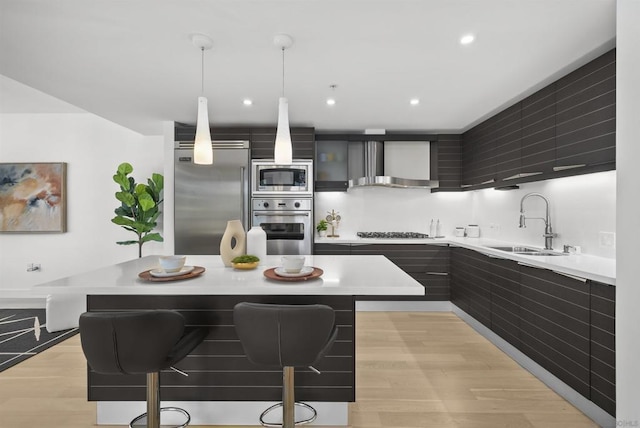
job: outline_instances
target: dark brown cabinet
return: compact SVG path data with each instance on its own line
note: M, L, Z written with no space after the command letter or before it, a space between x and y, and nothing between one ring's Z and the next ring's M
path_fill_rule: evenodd
M252 159L273 159L276 131L276 127L210 127L212 140L224 141L237 140L243 140L250 141L251 155ZM294 159L313 159L314 151L315 132L314 128L304 127L295 127L290 129ZM175 141L194 141L196 129L195 125L176 123L174 127L174 135Z
M539 364L585 397L590 397L590 300L589 283L575 279L547 270L521 266L521 350Z
M615 404L616 396L615 373L615 287L591 281L590 286L591 295L590 308L591 328L590 332L591 338L591 371L590 375L591 395L591 401L612 415L615 415Z
M461 186L462 160L462 134L446 134L438 135L436 149L437 147L436 158L437 171L435 176L439 182L438 189L432 189L432 192L439 191L453 191L460 190Z
M491 305L490 309L491 315L491 329L497 334L517 348L521 348L520 338L521 322L521 301L520 268L517 262L511 260L501 259L492 259L490 268L491 276Z
M321 244L314 244L314 254L319 255L351 255L351 248L350 244L327 244L323 243Z
M473 250L461 248L451 248L451 301L470 315L487 327L491 328L491 263L490 258Z
M357 296L356 300L415 301L446 301L450 300L449 291L449 247L445 245L413 244L367 244L363 245L357 244L344 245L324 244L314 244L314 254L329 255L333 254L372 255L383 255L425 287L425 296Z
M608 164L615 165L616 71L616 51L612 50L566 76L556 82L556 151L555 168L560 169Z
M274 148L276 133L276 127L267 127L263 128L251 128L251 155L252 159L274 159ZM290 127L290 133L292 142L293 156L294 159L313 159L314 155L315 129L308 127Z
M521 264L514 261L487 256L465 248L451 248L451 302L486 326L548 371L611 415L615 416L615 287Z
M461 180L463 188L498 187L539 180L615 169L616 53L614 49L470 129L463 134L461 157L462 167Z
M249 128L235 127L211 127L210 129L212 140L223 141L229 141L238 140L251 141L251 131ZM184 141L193 142L195 138L196 129L195 125L189 125L176 123L174 127L174 141Z
M521 104L522 127L521 132L520 170L514 178L533 176L552 173L555 165L556 147L555 133L556 117L556 95L555 82L523 100Z

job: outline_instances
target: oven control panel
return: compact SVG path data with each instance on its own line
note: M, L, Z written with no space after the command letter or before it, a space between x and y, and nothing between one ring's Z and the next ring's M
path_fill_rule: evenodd
M310 211L312 208L312 198L306 198L292 199L286 198L254 198L252 201L252 211Z

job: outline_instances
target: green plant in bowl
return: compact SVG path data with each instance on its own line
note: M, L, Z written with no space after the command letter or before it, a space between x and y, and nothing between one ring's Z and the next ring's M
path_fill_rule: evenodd
M328 223L325 219L321 219L318 223L316 227L316 229L319 233L328 229Z
M254 269L259 265L260 260L257 256L253 255L243 255L234 258L231 262L233 268L238 269L246 269L244 270Z

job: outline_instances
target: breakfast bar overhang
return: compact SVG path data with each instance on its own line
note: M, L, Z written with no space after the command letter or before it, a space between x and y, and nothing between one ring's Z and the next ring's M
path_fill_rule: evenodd
M183 313L189 326L207 326L211 331L203 343L175 368L188 373L188 378L171 370L161 372L161 397L164 405L178 405L191 413L193 424L224 425L259 425L258 416L269 405L282 399L282 374L280 370L253 365L245 356L233 325L233 306L242 301L263 303L302 304L323 303L335 309L339 335L331 350L318 364L319 375L309 369L296 369L296 400L310 402L319 412L315 423L321 425L348 425L348 403L356 400L355 377L355 296L376 295L423 295L425 288L384 256L306 256L305 265L323 269L323 274L318 278L296 281L279 281L266 278L262 271L280 264L280 256L268 256L258 268L253 270L236 270L224 266L219 256L187 256L187 264L206 268L202 275L180 281L150 282L139 278L140 273L158 267L157 256L149 256L40 285L38 289L50 294L69 294L87 295L87 311L170 309ZM97 424L126 424L133 416L144 411L145 389L145 376L104 376L88 368L88 400L98 402Z

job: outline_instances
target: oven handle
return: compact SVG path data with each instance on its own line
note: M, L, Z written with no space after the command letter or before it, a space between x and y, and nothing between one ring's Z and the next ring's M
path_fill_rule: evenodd
M259 216L310 216L310 212L298 212L294 213L274 212L254 212L254 216L258 217Z

